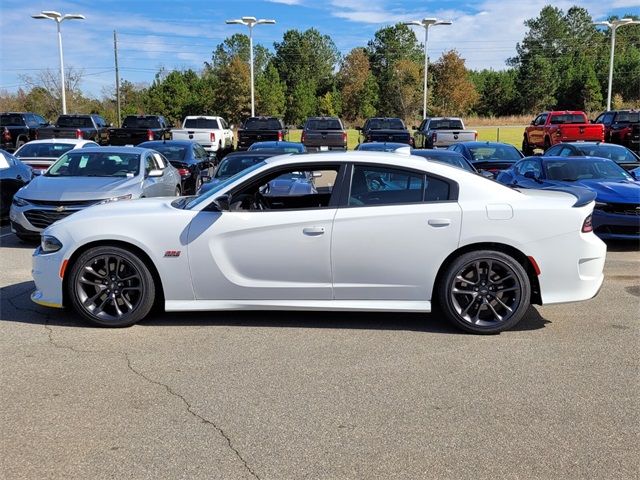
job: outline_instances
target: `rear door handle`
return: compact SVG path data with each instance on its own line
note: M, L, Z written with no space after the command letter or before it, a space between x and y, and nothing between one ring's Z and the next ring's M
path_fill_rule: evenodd
M430 219L428 220L428 224L433 227L445 227L450 225L451 224L451 220L450 219L442 218L436 218L434 219Z
M309 236L319 236L324 234L325 232L325 228L323 227L307 227L303 229L303 234Z

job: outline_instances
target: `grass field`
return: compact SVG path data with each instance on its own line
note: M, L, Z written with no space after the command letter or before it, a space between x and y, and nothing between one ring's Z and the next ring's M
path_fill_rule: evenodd
M467 127L478 131L480 141L496 141L499 134L499 141L511 144L519 148L521 147L524 128L523 126L504 126L498 127L481 125L483 126ZM353 150L358 144L359 131L352 129L347 130L348 140L348 149ZM300 142L301 130L290 130L289 137L289 141L296 142Z

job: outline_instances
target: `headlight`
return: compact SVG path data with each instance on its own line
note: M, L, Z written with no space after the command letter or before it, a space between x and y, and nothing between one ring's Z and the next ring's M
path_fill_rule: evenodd
M21 197L14 196L12 201L13 205L20 207L26 206L29 205L29 202L24 199L20 198Z
M57 251L62 248L62 243L58 239L53 236L49 235L43 235L41 239L41 249L42 253L52 253Z
M127 194L129 195L125 195L116 197L107 198L95 204L100 205L112 202L123 200L127 200L132 199L132 194Z

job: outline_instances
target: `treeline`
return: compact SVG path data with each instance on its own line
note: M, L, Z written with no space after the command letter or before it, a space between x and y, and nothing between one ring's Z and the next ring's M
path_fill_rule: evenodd
M422 115L423 77L423 47L408 27L399 24L381 28L367 44L341 56L332 39L313 28L305 31L289 30L270 50L261 45L254 45L256 104L256 114L282 116L288 125L300 125L306 117L314 115L338 115L353 124L373 115L399 116L411 123ZM604 108L607 90L610 30L598 31L589 12L582 7L573 7L566 11L546 5L537 17L526 21L527 32L505 70L469 70L456 50L448 51L429 65L428 114L433 115L459 115L500 116L534 113L547 108L574 109L596 112ZM150 85L137 85L125 80L121 82L122 114L160 113L177 123L186 115L204 113L222 115L236 124L250 115L249 39L246 35L234 34L215 48L202 70L159 71ZM640 25L622 27L617 31L614 71L614 107L640 106ZM30 88L16 93L0 95L0 110L33 110L54 119L60 109L55 76L47 71L36 78L23 77ZM101 100L86 98L79 89L82 72L69 70L68 111L100 113L115 123L115 91L105 92Z

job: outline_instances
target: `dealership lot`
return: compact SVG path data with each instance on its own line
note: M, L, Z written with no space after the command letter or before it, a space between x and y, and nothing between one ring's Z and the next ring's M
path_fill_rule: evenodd
M30 250L3 227L0 232L1 290L0 334L1 402L0 472L4 478L382 478L635 478L640 467L637 453L640 419L639 341L640 337L640 252L623 244L611 244L605 269L606 279L600 295L591 302L532 308L515 330L488 338L460 333L435 314L245 313L162 314L129 329L110 330L88 327L69 312L41 308L31 303Z

